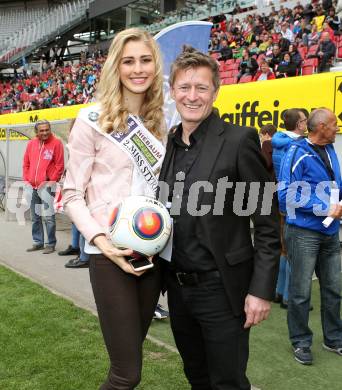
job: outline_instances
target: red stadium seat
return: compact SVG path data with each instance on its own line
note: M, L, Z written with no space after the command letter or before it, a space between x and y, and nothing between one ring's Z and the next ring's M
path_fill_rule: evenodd
M244 83L251 82L253 78L253 76L249 75L244 75L240 78L239 83Z
M233 59L229 59L225 61L226 66L227 65L231 65L234 64L235 60Z
M337 57L338 59L342 59L342 46L340 46L337 50Z
M220 61L219 70L220 72L224 72L226 70L226 66L225 63L221 62Z
M221 81L221 85L225 85L236 84L237 82L237 78L235 77L228 77L230 78L226 78L222 80Z
M319 45L313 45L311 46L310 46L308 51L307 54L307 55L311 55L316 53L318 46Z
M223 79L227 78L231 76L231 72L225 71L224 72L220 72L220 78Z
M307 75L312 75L314 72L314 68L311 66L304 66L301 68L301 72L302 76Z
M316 58L312 58L308 59L305 59L302 63L302 67L306 66L310 66L317 67L318 65L318 59Z
M272 34L272 39L273 43L278 43L279 41L279 35L277 33L273 33L275 34Z
M318 65L318 59L316 58L312 58L308 59L305 59L302 64L301 69L301 74L304 75L310 75L316 72L316 69Z
M239 73L239 70L238 69L234 69L232 72L232 77L237 77Z
M299 47L298 46L298 51L302 58L304 59L306 56L308 51L307 47L303 46Z

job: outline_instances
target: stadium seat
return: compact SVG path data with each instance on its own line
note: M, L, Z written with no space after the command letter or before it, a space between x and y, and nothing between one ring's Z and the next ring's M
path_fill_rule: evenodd
M229 59L225 61L226 66L227 65L231 65L234 64L235 60L233 59Z
M251 82L253 78L253 76L249 75L242 75L242 76L239 81L239 83L244 83Z
M230 72L228 71L223 71L225 72L220 72L220 78L223 79L227 78L231 76L231 70Z
M319 45L314 45L310 46L308 51L307 54L308 55L312 55L316 54L316 53L318 46Z
M233 71L232 69L232 76L230 77L237 77L239 73L239 70L238 69L234 69Z
M226 70L226 66L225 63L221 62L220 61L219 70L220 72L224 72Z
M298 51L302 58L304 59L306 57L308 50L306 46L300 46L302 47L298 47Z
M221 85L225 85L236 84L237 82L237 78L235 77L228 77L230 78L226 78L222 80L221 81Z
M342 59L342 44L339 48L338 46L337 53L337 57L338 59Z
M305 59L302 64L301 69L301 74L304 75L310 75L316 72L316 69L318 65L318 59L316 58L312 58L308 59Z

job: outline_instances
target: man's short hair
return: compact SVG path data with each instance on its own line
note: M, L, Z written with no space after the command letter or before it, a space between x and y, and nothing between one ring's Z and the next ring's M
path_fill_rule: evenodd
M187 45L183 46L183 51L176 59L171 66L169 81L171 88L174 84L177 73L181 70L185 70L191 68L205 67L209 68L212 72L212 79L215 90L217 90L220 86L220 82L219 67L216 61L211 57L201 52L190 46Z
M277 129L273 124L266 124L260 128L260 134L264 135L268 134L271 137L276 133Z
M317 126L321 123L326 123L328 115L328 111L330 111L329 109L325 108L319 108L314 110L309 114L307 125L308 132L310 132L315 131Z
M293 131L296 129L298 122L301 118L300 114L303 113L305 116L305 113L299 109L295 108L293 108L285 111L284 118L284 123L285 129L289 131Z
M45 124L49 125L50 130L51 129L51 125L49 121L44 119L43 120L39 120L35 123L34 128L34 129L37 134L38 130L38 127L41 125L47 125Z

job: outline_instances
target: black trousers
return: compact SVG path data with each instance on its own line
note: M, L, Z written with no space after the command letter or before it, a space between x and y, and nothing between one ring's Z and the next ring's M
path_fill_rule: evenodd
M158 261L156 261L154 267L139 277L126 273L103 255L91 255L89 269L91 282L96 304L101 328L110 360L110 367L107 379L101 386L99 390L132 390L139 384L141 378L142 358L142 345L147 333L159 297L161 285L161 274Z
M174 274L168 273L167 280L169 309L172 329L177 347L183 360L185 374L193 390L250 390L250 384L246 376L246 370L249 352L249 331L243 328L245 316L235 317L233 313L220 278L213 278L200 283L194 286L180 286Z

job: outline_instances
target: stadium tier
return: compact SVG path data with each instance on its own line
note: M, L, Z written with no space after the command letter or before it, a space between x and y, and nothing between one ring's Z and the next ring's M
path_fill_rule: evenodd
M42 0L34 0L25 2L18 2L18 6L10 6L8 2L0 2L0 64L3 68L14 65L15 73L0 80L0 113L6 113L93 102L97 82L109 43L120 15L125 15L127 26L137 25L153 33L178 21L207 20L213 23L208 49L210 54L219 62L221 82L224 85L311 74L326 71L342 57L341 17L336 11L340 12L338 4L324 8L327 2L289 1L285 2L255 1L225 1L221 0L207 1L184 1L183 7L162 14L154 10L155 17L146 20L144 12L151 12L147 1L120 1L121 8L108 10L108 3L101 0L80 0L51 2ZM82 50L71 56L73 41L78 41ZM149 23L141 24L142 19Z

